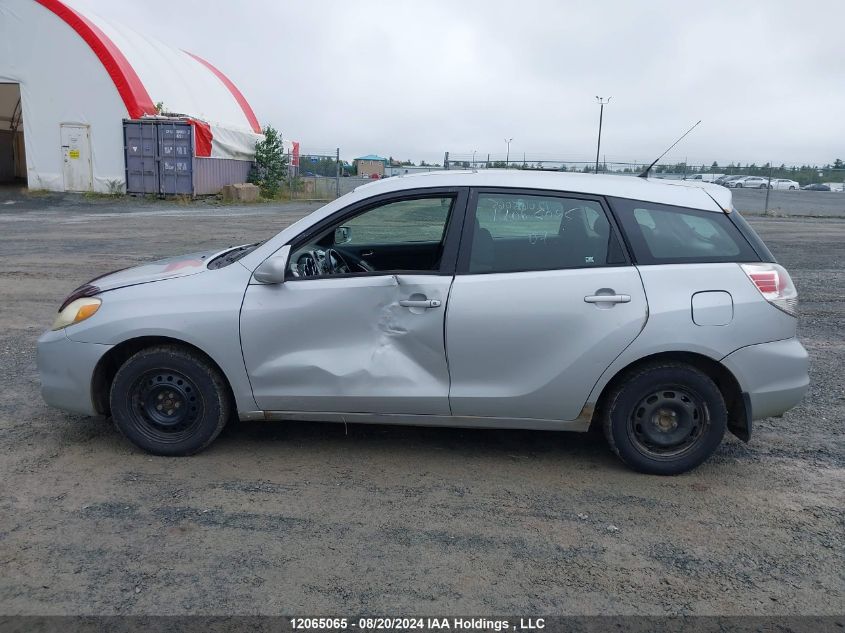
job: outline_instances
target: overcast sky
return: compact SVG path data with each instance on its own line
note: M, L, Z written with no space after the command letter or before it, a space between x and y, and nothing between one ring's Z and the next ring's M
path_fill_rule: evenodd
M253 0L81 0L100 15L126 23L165 42L201 55L226 72L248 98L262 124L270 123L311 152L340 150L345 159L368 153L439 162L447 149L454 155L505 156L505 137L512 138L511 158L594 160L599 109L594 96L613 96L605 110L602 150L608 161L651 161L698 119L703 123L664 160L691 162L828 163L845 154L845 0L671 2L607 0L573 2L495 1L342 2Z

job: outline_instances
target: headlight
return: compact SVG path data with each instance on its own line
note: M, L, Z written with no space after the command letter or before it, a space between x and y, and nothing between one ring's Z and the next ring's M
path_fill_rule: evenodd
M52 327L54 331L82 321L89 318L95 314L102 303L100 299L91 297L77 299L66 305L59 313Z

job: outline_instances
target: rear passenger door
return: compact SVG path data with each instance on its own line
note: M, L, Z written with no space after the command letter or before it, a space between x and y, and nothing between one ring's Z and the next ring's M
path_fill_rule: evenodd
M615 226L600 199L578 195L500 189L472 191L463 230L456 277L450 293L446 323L446 344L450 375L450 404L453 415L558 420L577 419L593 386L607 366L639 334L647 318L647 304L639 274L625 254Z

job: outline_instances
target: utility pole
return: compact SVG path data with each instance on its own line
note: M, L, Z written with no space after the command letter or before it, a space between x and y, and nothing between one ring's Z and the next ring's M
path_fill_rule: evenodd
M599 161L601 141L601 135L603 119L603 109L605 104L608 104L612 97L604 98L597 96L595 97L600 106L600 118L598 132L597 151L596 156L595 169L595 173L598 173L599 167Z
M443 166L444 170L449 170L449 153L447 150L444 155L444 164Z
M473 150L472 157L472 169L475 169L476 165L475 161L475 157L477 152L477 150Z
M507 147L506 158L506 169L509 165L509 155L510 145L513 139L514 138L504 138Z

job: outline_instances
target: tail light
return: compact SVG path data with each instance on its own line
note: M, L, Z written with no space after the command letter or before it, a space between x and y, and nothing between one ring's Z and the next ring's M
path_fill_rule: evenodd
M772 263L760 263L758 264L741 264L741 267L766 300L779 309L793 317L797 315L797 307L798 301L797 292L788 273L782 266Z

